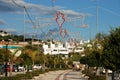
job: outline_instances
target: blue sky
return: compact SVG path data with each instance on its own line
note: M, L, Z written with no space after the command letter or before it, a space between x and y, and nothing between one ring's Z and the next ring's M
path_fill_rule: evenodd
M55 19L56 19L55 14L59 11L65 14L65 22L63 23L62 28L67 30L67 34L69 34L65 36L66 40L70 38L73 38L86 40L91 38L91 39L95 37L96 33L100 32L103 33L109 33L110 29L110 28L114 28L120 26L120 0L54 0L54 2L53 2L50 0L0 0L0 29L3 30L13 33L13 32L17 34L26 34L26 37L31 37L32 35L36 35L42 38L43 39L47 39L51 38L56 39L61 39L61 37L59 33L59 27ZM98 19L97 17L98 22L98 26L96 28L96 6L98 6ZM89 25L85 28L84 28L81 26L84 25ZM83 20L81 16L85 17L84 18L84 20ZM25 9L24 7L25 5Z

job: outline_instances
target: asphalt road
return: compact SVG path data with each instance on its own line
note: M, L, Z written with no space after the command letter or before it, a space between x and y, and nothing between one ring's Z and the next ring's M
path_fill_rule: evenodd
M51 71L47 73L40 75L39 78L34 79L36 80L88 80L86 79L85 79L85 75L83 74L79 71L65 70L61 70L57 71Z
M48 73L40 74L40 75L35 77L32 79L30 80L88 80L85 75L80 72L82 71L78 71L66 70L60 70L56 71L49 71ZM12 75L20 74L24 74L26 72L13 72ZM5 75L3 74L4 75L0 75L0 77ZM9 77L9 72L8 75Z

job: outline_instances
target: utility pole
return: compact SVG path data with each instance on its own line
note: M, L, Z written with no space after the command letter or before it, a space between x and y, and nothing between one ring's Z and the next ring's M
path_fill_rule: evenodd
M98 0L96 0L96 35L98 32Z
M25 6L23 7L24 11L24 41L23 41L25 45Z
M98 0L91 0L95 2L96 2L96 35L98 32Z
M6 44L6 49L5 62L5 74L6 78L8 75L7 71L8 63L7 65L8 61L8 50L7 52L8 48L8 41Z

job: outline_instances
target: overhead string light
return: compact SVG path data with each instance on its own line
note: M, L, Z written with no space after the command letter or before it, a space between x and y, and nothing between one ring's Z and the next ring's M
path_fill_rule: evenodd
M60 35L62 38L66 38L65 37L67 34L67 30L63 28L61 28L60 31Z
M59 11L59 12L56 13L56 23L57 23L59 27L60 35L62 38L66 38L65 37L67 34L67 30L66 29L62 27L65 21L65 15Z
M56 22L61 29L63 24L64 24L65 20L64 14L60 12L57 12L55 18L56 16Z
M62 38L66 38L65 37L67 34L67 30L66 29L62 27L65 21L65 14L59 11L57 11L56 15L55 13L55 18L56 22L59 27L59 32L61 33L59 33ZM51 3L54 10L54 4L55 0L51 0Z
M84 21L84 16L83 15L81 16L82 20L82 26L80 27L87 28L88 26L88 24L85 24Z

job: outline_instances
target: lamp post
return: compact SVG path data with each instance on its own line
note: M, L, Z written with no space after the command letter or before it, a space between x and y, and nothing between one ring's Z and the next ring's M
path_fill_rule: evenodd
M6 49L5 62L5 74L6 78L8 74L7 71L7 67L8 63L7 65L8 61L8 41L6 44Z

